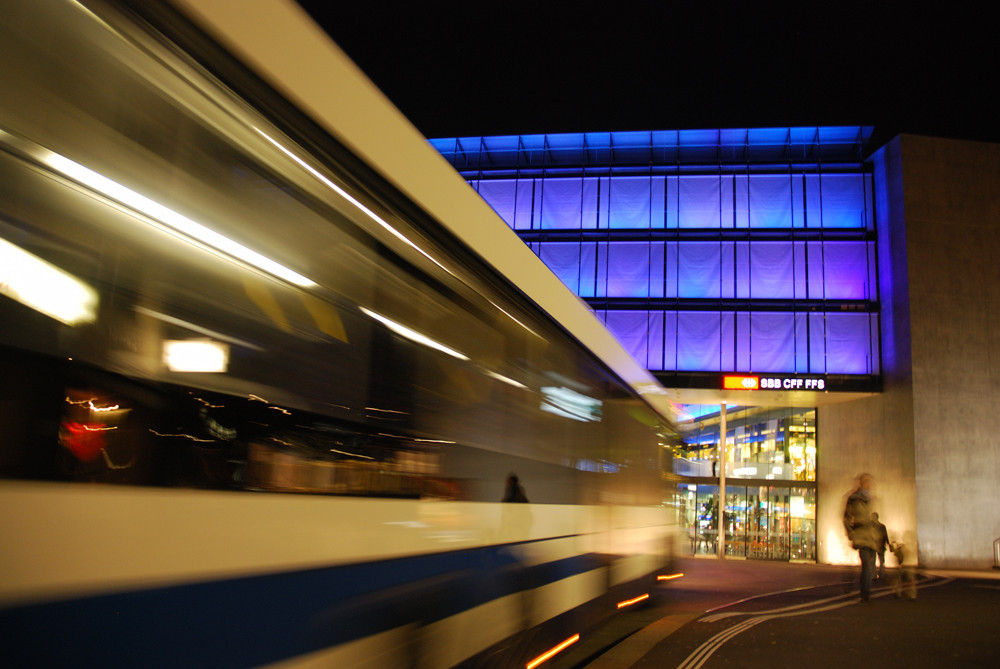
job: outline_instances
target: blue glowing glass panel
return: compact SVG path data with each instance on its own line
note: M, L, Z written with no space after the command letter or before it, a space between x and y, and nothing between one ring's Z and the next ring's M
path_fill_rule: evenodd
M664 192L663 177L615 177L601 181L609 186L605 192L608 202L608 226L615 229L624 229L662 227L664 204ZM657 220L653 222L654 215Z
M663 312L657 311L648 312L648 350L646 355L645 362L647 369L656 370L663 370L666 344L665 331L665 318Z
M729 312L722 312L719 314L720 322L720 338L721 348L716 371L724 371L734 369L736 364L736 348L732 343L738 340L739 324L739 313Z
M536 187L540 189L540 205L538 209L540 221L538 227L542 229L580 229L582 222L582 208L585 197L583 179L551 179L540 179ZM596 199L596 190L592 196Z
M663 312L663 341L662 370L674 370L679 369L677 365L678 344L677 337L678 332L677 329L678 325L677 312Z
M867 227L865 183L866 176L858 174L828 174L818 175L812 174L804 176L805 204L805 225L811 228L863 228Z
M792 242L755 242L744 245L748 248L747 252L749 281L746 282L747 295L741 297L764 299L785 299L794 297L794 263Z
M808 328L807 326L809 314L805 313L795 313L795 339L794 343L795 365L793 371L797 373L807 373L810 371L809 358L810 354L809 347Z
M722 193L720 177L716 176L686 176L679 179L677 211L678 211L678 228L719 228L721 219Z
M720 371L720 355L722 348L721 314L717 312L679 312L677 316L677 369L681 371Z
M717 242L688 242L678 245L678 272L677 293L679 298L721 298L721 288L722 246Z
M663 292L663 244L651 244L644 242L621 242L608 245L607 296L612 297L661 297Z
M792 228L792 183L789 175L755 175L749 179L749 228Z
M749 372L784 372L795 369L794 327L795 323L792 313L757 312L750 315L751 366Z

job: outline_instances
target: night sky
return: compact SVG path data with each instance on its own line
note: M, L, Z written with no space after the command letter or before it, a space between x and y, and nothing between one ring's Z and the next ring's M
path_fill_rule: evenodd
M946 15L914 3L770 3L632 2L580 3L558 2L410 2L376 0L350 5L333 0L301 0L301 4L426 137L558 132L874 124L878 144L900 132L1000 141L997 40L994 22L971 8L963 14L948 3Z

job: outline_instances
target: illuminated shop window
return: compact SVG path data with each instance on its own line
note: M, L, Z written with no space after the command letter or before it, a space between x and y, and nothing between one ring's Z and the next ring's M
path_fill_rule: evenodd
M727 411L727 449L726 478L776 481L815 481L817 450L815 409L738 408ZM701 406L691 412L707 412L693 419L684 433L685 446L676 462L675 471L682 476L718 478L719 474L719 407Z

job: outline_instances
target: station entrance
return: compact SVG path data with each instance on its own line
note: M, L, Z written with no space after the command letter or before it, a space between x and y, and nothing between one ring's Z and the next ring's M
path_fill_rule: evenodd
M686 549L690 555L719 555L720 517L727 556L750 559L815 562L816 558L816 409L760 407L731 408L720 417L720 406L700 406L690 408L692 418L683 431L685 446L674 453L674 472L679 478L673 502L687 537ZM720 501L720 465L725 468L725 490ZM726 432L725 449L720 449L722 425ZM724 504L724 514L719 514L720 504Z

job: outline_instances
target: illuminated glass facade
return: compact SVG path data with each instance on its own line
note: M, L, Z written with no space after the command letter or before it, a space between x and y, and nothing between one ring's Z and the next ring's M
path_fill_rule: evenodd
M694 131L593 133L438 139L431 142L562 281L588 303L635 358L655 372L670 374L726 371L875 376L879 375L879 325L871 167L862 160L871 129L862 126Z
M872 128L854 126L651 132L586 133L438 139L430 142L564 283L589 304L628 351L670 387L719 387L721 373L816 375L844 380L869 390L878 387L881 371L873 166L865 161ZM726 554L753 558L816 560L817 437L815 408L730 407L726 437ZM718 548L720 406L684 406L690 420L681 425L686 445L674 452L674 469L682 481L670 503L678 508L688 528L691 553L715 553Z

